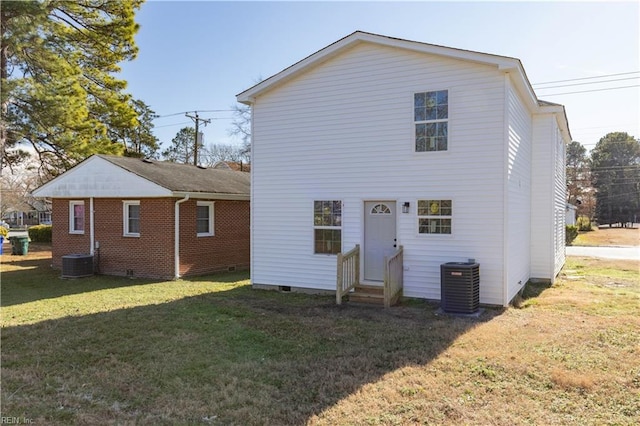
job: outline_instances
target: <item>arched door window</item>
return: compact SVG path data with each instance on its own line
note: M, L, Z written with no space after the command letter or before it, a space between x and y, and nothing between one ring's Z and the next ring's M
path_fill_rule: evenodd
M370 214L375 215L388 215L392 214L390 209L389 208L386 204L377 204L371 208Z

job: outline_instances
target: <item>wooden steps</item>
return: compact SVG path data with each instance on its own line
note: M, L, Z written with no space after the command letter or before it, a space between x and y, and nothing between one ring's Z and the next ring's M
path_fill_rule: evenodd
M355 286L354 291L348 294L349 302L376 305L384 306L384 291L382 286L368 285L359 284Z

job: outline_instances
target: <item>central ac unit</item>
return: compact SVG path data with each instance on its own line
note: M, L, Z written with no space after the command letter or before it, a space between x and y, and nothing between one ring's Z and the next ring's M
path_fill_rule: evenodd
M93 255L87 254L71 254L62 256L62 278L77 278L90 276L94 274L93 259Z
M479 263L452 262L441 264L441 307L446 312L472 314L479 310L479 284L480 280L479 267Z

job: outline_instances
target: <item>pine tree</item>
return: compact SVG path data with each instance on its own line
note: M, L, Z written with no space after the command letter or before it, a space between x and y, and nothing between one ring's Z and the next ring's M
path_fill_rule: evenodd
M165 160L172 162L188 164L193 164L194 155L195 133L195 128L191 127L183 127L171 141L171 146L161 153ZM203 149L202 144L200 141L198 145L200 151Z
M138 51L133 38L139 27L134 20L135 11L141 6L143 0L112 1L73 0L19 1L3 2L0 12L2 49L1 54L1 90L2 119L0 125L0 147L2 151L2 164L9 165L20 159L17 149L20 143L30 144L36 152L43 167L54 173L63 171L78 161L94 153L122 154L123 144L113 140L110 135L138 126L137 116L129 95L124 92L127 83L113 76L120 71L118 63L134 59Z

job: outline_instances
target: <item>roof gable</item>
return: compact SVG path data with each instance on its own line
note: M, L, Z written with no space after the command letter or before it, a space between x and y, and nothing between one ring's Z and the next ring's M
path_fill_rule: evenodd
M242 92L237 95L237 100L242 103L251 104L256 97L278 85L282 84L360 43L369 43L423 53L437 55L455 59L495 66L500 70L517 70L519 75L526 80L523 68L519 60L515 58L453 48L374 34L361 31L357 31L318 51L278 73ZM526 85L529 91L529 95L535 97L527 80Z
M95 155L34 191L33 195L39 197L69 198L80 197L85 198L89 197L104 198L110 197L125 198L182 196L186 195L225 198L248 199L250 180L248 173L197 167L190 165L135 158L101 155Z

